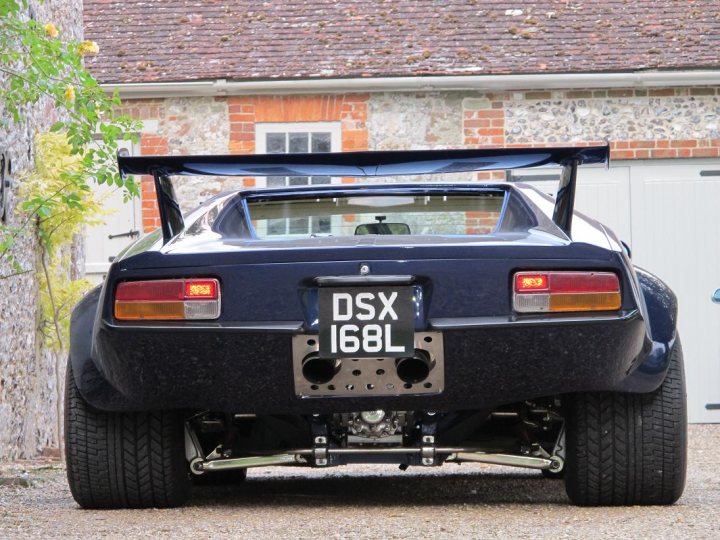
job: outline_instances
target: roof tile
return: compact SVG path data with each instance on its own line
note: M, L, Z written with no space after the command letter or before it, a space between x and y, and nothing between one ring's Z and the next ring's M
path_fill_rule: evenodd
M717 68L720 42L720 11L717 0L552 0L525 2L493 0L323 0L126 0L122 2L84 0L85 36L100 43L101 54L86 61L93 74L103 83L160 82L226 79L235 81L273 79L450 75L598 72L640 70Z

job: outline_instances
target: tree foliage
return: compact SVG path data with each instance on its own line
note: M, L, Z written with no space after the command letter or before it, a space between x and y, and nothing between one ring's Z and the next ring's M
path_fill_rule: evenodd
M71 210L82 211L86 206L90 183L113 184L124 190L127 198L138 195L138 188L134 181L120 176L115 162L119 141L136 138L140 125L129 117L115 114L121 102L116 94L109 97L83 65L83 56L99 52L95 42L69 39L53 21L38 21L28 16L29 0L0 0L0 129L8 129L25 121L32 106L53 105L58 119L48 130L64 135L75 165L59 171L57 190L48 192L39 190L21 203L24 218L12 227L0 225L0 262L11 262L14 274L28 270L19 267L12 253L16 238L34 221L48 221ZM58 238L39 227L40 240L44 248L49 249Z
M90 192L84 192L71 204L57 205L47 217L37 217L37 229L44 246L41 264L44 271L38 277L40 285L39 293L40 307L39 327L44 337L46 345L59 351L67 341L71 310L92 285L87 279L70 280L71 255L69 247L83 226L97 224L103 213L102 207ZM57 192L62 192L66 186L65 173L74 173L81 169L81 156L72 153L72 148L63 134L55 133L43 133L35 137L36 168L22 179L21 194L27 199L49 199Z

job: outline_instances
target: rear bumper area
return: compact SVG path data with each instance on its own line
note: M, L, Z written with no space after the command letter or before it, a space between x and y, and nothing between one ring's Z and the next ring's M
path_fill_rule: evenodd
M537 397L571 392L621 389L624 382L644 359L650 347L643 318L636 310L618 316L594 317L589 319L517 320L444 319L432 321L432 331L442 332L444 345L444 390L437 394L389 396L297 397L293 366L293 325L237 328L178 326L116 326L101 322L96 337L95 363L103 382L116 390L124 399L88 388L80 389L93 406L108 410L194 409L261 414L308 414L380 409L450 411L488 408Z

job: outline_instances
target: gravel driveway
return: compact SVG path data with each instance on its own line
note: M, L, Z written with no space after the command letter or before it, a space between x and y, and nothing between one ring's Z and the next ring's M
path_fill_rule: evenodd
M322 471L292 468L266 468L252 470L245 485L219 488L197 487L192 505L175 510L81 511L70 497L63 468L56 464L5 464L0 470L5 485L0 485L0 538L38 537L179 538L257 537L288 538L499 538L511 537L552 538L720 538L720 424L690 427L690 460L687 487L679 503L671 507L583 508L569 506L561 481L544 479L538 472L477 464L449 465L434 469L411 468L405 473L390 465L350 466Z

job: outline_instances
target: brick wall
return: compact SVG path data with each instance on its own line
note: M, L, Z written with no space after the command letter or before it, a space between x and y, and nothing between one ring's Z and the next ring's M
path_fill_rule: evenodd
M304 96L239 96L216 98L170 98L162 100L137 100L125 104L127 112L146 121L146 133L141 137L142 154L183 153L255 153L255 125L266 122L340 122L342 129L342 150L443 148L460 147L503 147L604 144L606 139L611 141L612 159L646 159L720 157L720 95L715 87L685 88L538 91L481 93L475 92L437 92L360 94ZM178 184L178 195L182 203L183 195L196 204L219 189L236 186L225 178L212 183L186 180ZM144 228L149 230L159 226L152 179L144 178L142 182ZM502 180L505 174L498 172L477 173L477 180ZM255 178L244 178L241 185L254 186Z
M141 208L143 220L143 230L150 231L160 227L160 221L153 176L142 176L140 180L141 188ZM165 137L143 133L140 139L140 151L142 155L165 155L170 153L167 138Z
M466 234L471 235L490 234L497 225L500 216L500 212L466 212L465 217L465 230Z

